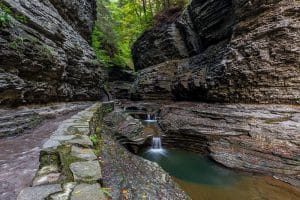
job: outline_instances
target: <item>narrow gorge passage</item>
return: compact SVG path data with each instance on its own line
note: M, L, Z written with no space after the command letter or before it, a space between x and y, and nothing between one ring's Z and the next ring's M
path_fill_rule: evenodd
M0 0L0 200L225 200L300 200L300 0L82 0Z

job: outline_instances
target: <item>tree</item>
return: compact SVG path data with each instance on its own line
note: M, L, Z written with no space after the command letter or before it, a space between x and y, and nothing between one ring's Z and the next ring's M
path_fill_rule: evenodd
M112 1L106 0L97 0L97 20L94 27L92 42L92 45L95 50L98 60L105 63L110 66L115 65L123 67L129 67L133 69L133 65L131 59L131 47L133 43L140 35L144 31L152 26L154 17L159 13L174 7L179 6L182 8L187 4L187 0L116 0Z

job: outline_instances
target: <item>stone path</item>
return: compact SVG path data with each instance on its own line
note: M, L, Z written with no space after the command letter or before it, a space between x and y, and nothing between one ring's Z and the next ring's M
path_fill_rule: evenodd
M51 104L44 106L38 106L22 107L15 109L0 109L0 135L5 136L18 133L20 134L12 137L4 137L0 138L0 200L15 200L18 194L24 187L28 187L31 183L34 176L38 168L39 153L43 144L57 128L59 126L60 122L70 117L80 110L82 110L92 104L86 102L84 103L63 103ZM39 119L37 124L33 124L31 123L33 119ZM14 123L16 118L18 123ZM32 128L32 124L36 127ZM16 133L15 130L19 130Z
M64 121L47 141L46 141L40 154L40 167L33 181L33 186L23 189L18 196L18 200L41 200L45 198L56 200L69 200L97 200L106 199L100 185L102 177L100 164L94 152L96 147L88 136L97 132L97 124L100 120L98 119L106 108L103 104L96 103L94 105ZM107 103L108 107L112 105Z

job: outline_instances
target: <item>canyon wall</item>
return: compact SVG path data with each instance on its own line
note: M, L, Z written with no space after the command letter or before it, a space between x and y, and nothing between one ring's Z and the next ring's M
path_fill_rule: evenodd
M61 1L53 0L2 0L0 3L0 15L6 17L0 25L0 105L12 105L32 103L42 103L52 101L87 100L94 100L102 98L104 94L102 87L105 74L102 69L103 65L99 64L89 44L93 25L96 17L96 0L90 0Z
M179 18L172 23L167 23L146 32L135 42L132 50L136 68L139 72L132 91L132 99L153 99L159 97L163 99L179 99L196 100L212 102L278 103L287 103L300 104L300 98L300 29L299 25L300 17L300 3L296 1L284 0L265 0L261 1L231 0L219 1L193 0Z

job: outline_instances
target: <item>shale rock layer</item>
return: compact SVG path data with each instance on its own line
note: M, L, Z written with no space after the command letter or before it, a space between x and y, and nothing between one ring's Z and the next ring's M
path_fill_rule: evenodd
M103 78L104 74L101 69L102 66L97 62L94 54L88 42L90 38L92 28L95 18L95 0L62 1L50 0L41 1L37 0L4 0L0 2L0 13L9 17L4 23L1 23L0 32L0 104L15 104L39 102L98 99L103 95L102 88Z
M299 130L300 110L299 106L271 105L220 104L190 103L186 103L182 102L168 105L162 107L159 118L159 122L165 134L163 139L164 145L208 154L216 161L227 167L267 174L275 176L275 177L299 187L300 185L300 132Z
M133 51L136 69L140 70L132 92L135 99L152 99L157 96L161 96L166 99L187 99L207 101L228 102L284 103L300 103L299 79L300 75L300 30L299 26L300 16L300 5L298 1L279 0L247 1L227 0L223 1L193 0L188 7L174 23L162 25L144 33L134 45ZM176 62L170 71L170 62ZM155 83L158 87L153 86Z

